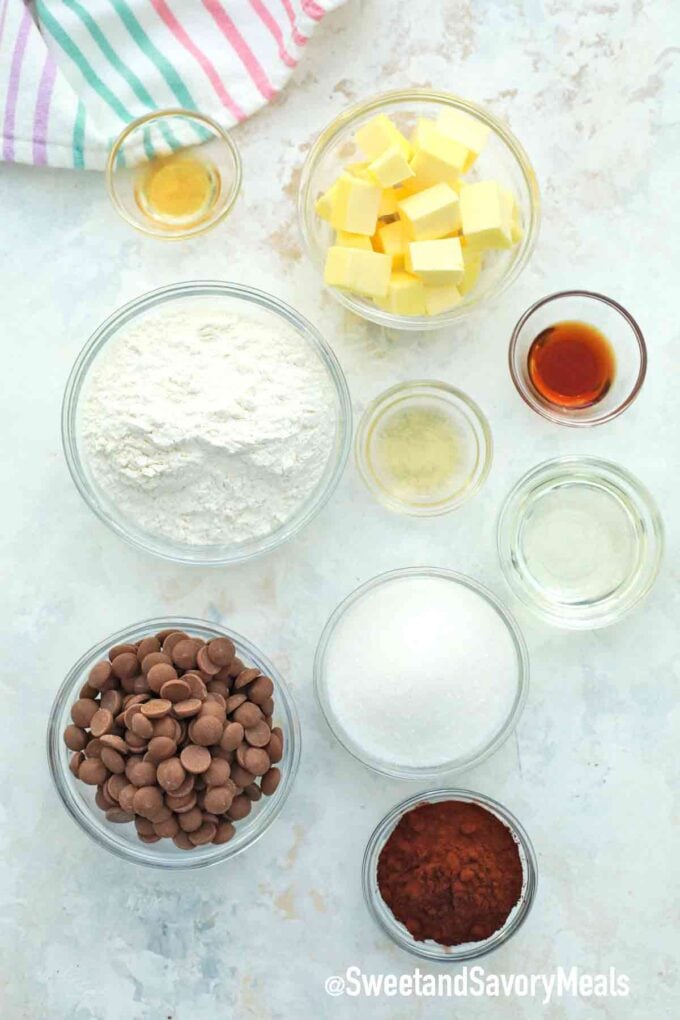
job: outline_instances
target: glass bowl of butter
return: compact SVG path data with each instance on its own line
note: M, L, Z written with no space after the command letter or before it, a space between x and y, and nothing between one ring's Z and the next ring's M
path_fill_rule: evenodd
M521 144L501 121L477 104L444 91L413 89L387 92L348 109L327 126L311 148L302 170L298 201L301 229L307 253L335 297L349 310L384 327L413 330L435 329L456 321L504 291L523 270L536 244L540 215L540 197L535 173Z
M111 147L106 169L106 185L113 205L124 220L144 234L166 240L180 240L200 235L224 219L232 209L241 188L242 169L239 152L229 133L210 117L188 110L170 109L150 113L130 123Z

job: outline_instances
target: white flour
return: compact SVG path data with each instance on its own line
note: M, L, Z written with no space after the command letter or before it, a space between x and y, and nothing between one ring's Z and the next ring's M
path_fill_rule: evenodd
M176 541L197 545L237 543L267 535L291 517L320 480L334 443L333 392L325 367L298 334L282 325L246 319L209 304L179 312L175 309L156 312L130 327L93 366L80 421L87 459L96 482L121 512L146 531Z

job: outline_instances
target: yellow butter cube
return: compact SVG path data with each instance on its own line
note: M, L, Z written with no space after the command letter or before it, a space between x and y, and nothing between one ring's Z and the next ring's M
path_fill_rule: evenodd
M411 147L408 141L385 114L380 114L361 126L356 133L355 139L358 146L370 161L377 159L384 151L392 145L397 145L407 159L411 157Z
M368 168L370 172L382 188L392 187L406 179L415 176L406 157L400 148L395 144L390 146L379 156L369 164Z
M441 182L452 184L457 181L465 166L468 156L468 150L458 142L441 133L433 121L421 118L418 123L411 140L414 151L410 164L415 176L422 181L431 185Z
M379 218L396 215L397 211L397 202L402 196L399 189L393 188L386 188L382 190L381 195L378 212Z
M397 189L401 198L424 191L432 186L429 182L426 182L419 178L414 176L403 181ZM452 184L450 186L456 190L456 185Z
M325 264L324 279L326 284L343 288L366 296L379 298L387 296L391 270L391 256L373 251L367 251L352 247L335 246L329 247Z
M370 238L365 235L353 233L341 230L336 232L335 245L346 247L352 247L367 250L372 250L372 246Z
M462 300L461 294L457 285L446 285L442 286L424 286L424 296L426 313L432 316L451 309L458 305Z
M437 126L441 133L463 145L468 151L463 173L468 171L484 147L490 132L490 128L474 117L460 110L451 108L442 110L437 120Z
M400 219L393 222L379 227L375 239L375 249L391 256L393 270L403 268L404 262L404 255L406 251L408 242L403 223Z
M456 285L464 276L464 263L460 240L455 237L445 239L410 242L405 255L405 269L416 275L426 284L430 286Z
M510 231L511 241L513 245L519 242L523 236L523 232L520 221L519 210L515 197L507 188L500 186L501 196L503 200L505 216L510 223Z
M315 201L315 210L318 216L326 221L330 222L332 215L334 199L337 192L337 180L332 186Z
M338 180L333 198L330 222L335 229L370 236L375 233L377 222L381 190L378 185L362 178L345 173Z
M423 315L427 313L425 301L425 287L419 279L401 270L392 271L387 295L385 299L381 301L381 306L393 314L409 316Z
M512 246L510 211L507 198L497 181L489 180L467 185L460 191L460 208L463 234L469 246L480 250L489 249L506 249Z
M461 228L460 204L458 194L447 184L441 183L413 195L407 197L398 203L398 211L406 226L406 231L412 240L425 240L438 239L454 233Z
M481 252L472 252L468 257L468 248L463 248L464 266L464 273L462 278L457 285L460 294L464 295L470 292L476 284L479 278L482 269ZM477 258L470 257L477 254Z
M371 179L368 169L368 161L361 161L359 162L355 162L348 164L345 168L345 172L349 173L355 176L362 177L366 179Z

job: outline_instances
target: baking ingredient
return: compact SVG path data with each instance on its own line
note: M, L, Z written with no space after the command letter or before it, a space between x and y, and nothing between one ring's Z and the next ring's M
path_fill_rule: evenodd
M590 324L579 321L563 321L543 329L533 342L528 353L528 369L531 382L540 395L550 403L563 408L583 408L591 406L603 398L611 387L615 374L616 367L613 349L604 334Z
M358 234L341 230L336 232L335 246L352 247L369 251L373 250L370 239L366 235Z
M423 404L412 406L406 404L392 413L377 431L372 450L373 459L380 467L381 478L394 496L407 502L425 497L431 500L445 497L449 491L461 458L460 436L453 420L442 408Z
M468 157L468 151L462 144L442 133L434 121L424 118L419 118L412 139L414 154L410 164L414 176L424 184L433 185L443 181L455 186L464 170Z
M69 769L79 781L97 787L95 802L113 824L134 822L139 839L148 845L170 837L178 848L188 851L208 843L225 844L235 835L234 823L249 815L253 801L274 793L279 783L284 736L281 728L272 726L274 685L258 668L245 668L230 637L218 636L209 641L175 630L165 630L130 643L113 647L106 658L95 664L71 709L72 723L64 730L64 742L72 753Z
M459 581L440 576L405 575L385 579L364 591L350 603L330 634L324 657L325 683L332 717L360 756L398 768L434 767L476 756L498 734L512 711L518 688L518 656L511 633L498 611L476 591Z
M462 178L474 164L491 131L485 124L463 111L444 108L437 119L418 118L409 140L384 113L361 125L354 138L365 159L350 161L340 176L315 202L316 213L336 229L335 243L327 252L324 278L326 283L373 300L376 305L397 316L437 315L456 307L476 285L482 270L483 254L489 249L508 249L523 238L520 214L514 195L497 180L469 183ZM339 256L335 248L351 246L368 251L366 243L340 240L348 233L363 236L376 252L391 258L391 278L387 286L377 263ZM432 249L417 249L420 242L438 242ZM461 257L457 245L464 249Z
M328 252L324 274L325 283L372 297L386 297L390 282L391 260L389 256L373 251L365 251L354 247L332 246Z
M415 242L410 242L405 258L405 269L415 275L426 285L438 287L458 284L464 275L464 265L461 244L458 237Z
M467 151L463 172L468 172L487 142L491 129L481 121L461 110L447 107L442 110L437 119L437 127L442 134L453 139L463 146Z
M606 598L623 585L634 573L637 560L638 539L634 521L623 502L611 491L594 483L576 481L549 488L534 502L522 528L522 561L533 585L563 603L579 604Z
M518 843L510 829L492 812L477 804L456 800L419 804L404 814L389 837L379 856L377 878L380 895L395 917L417 941L432 940L444 946L455 946L483 941L501 929L521 899L524 874Z
M239 313L212 297L189 302L166 304L129 324L93 363L82 402L79 425L89 468L99 489L121 514L148 533L189 545L232 545L267 536L291 518L318 485L333 449L335 427L331 412L335 397L325 368L307 340L278 320Z
M210 212L219 198L220 190L220 176L215 166L185 150L152 160L141 169L135 185L135 198L142 212L159 225L197 224Z
M404 223L409 240L416 241L438 239L459 232L461 225L459 196L447 183L438 183L407 197L398 203L398 212Z
M389 285L386 298L382 299L375 298L377 304L394 314L405 315L419 315L426 314L427 309L426 302L426 289L421 280L406 272L397 269L392 271L389 280Z
M513 199L495 180L475 182L460 189L460 201L462 230L468 244L477 250L511 248L512 242Z
M380 186L364 178L345 173L338 180L336 189L333 194L330 222L335 229L368 235L372 235L376 231L380 198Z

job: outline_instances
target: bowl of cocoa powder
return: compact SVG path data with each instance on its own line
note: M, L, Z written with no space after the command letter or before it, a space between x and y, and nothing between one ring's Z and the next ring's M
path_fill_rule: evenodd
M378 825L368 843L363 860L363 888L369 910L380 928L401 948L425 959L440 962L460 962L479 958L501 946L516 933L527 918L535 896L537 881L537 861L530 839L518 820L504 806L481 794L461 789L443 789L419 794L397 805Z

